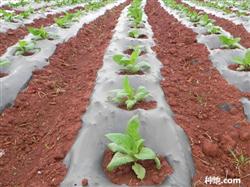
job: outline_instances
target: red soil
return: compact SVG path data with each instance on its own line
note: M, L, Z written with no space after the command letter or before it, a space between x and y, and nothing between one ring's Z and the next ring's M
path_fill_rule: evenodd
M135 104L134 106L131 110L141 109L148 110L153 109L157 107L157 102L153 101L145 102L147 101L141 101L137 103L136 102L136 106ZM119 105L119 108L126 110L127 110L127 109L126 105Z
M250 179L249 175L250 168L250 164L241 167L241 175L236 168L233 157L228 150L233 149L250 157L250 126L245 117L241 103L239 101L243 94L233 86L228 84L214 67L208 57L209 53L205 46L196 42L196 34L190 29L184 26L164 10L157 1L149 0L145 10L147 14L154 33L155 40L157 44L154 49L164 66L161 72L164 78L160 84L165 92L166 98L174 113L176 122L183 128L189 137L196 169L196 175L193 182L195 186L207 186L204 184L205 176L219 176L223 178L241 177L243 186L250 186Z
M23 92L19 94L13 107L7 109L0 115L0 148L4 150L5 154L0 159L0 187L6 187L16 186L27 187L46 187L59 186L66 173L66 169L63 163L63 159L74 141L78 132L81 127L81 117L89 103L89 99L95 84L96 74L99 69L102 65L104 52L112 36L112 31L116 24L120 13L125 4L109 11L103 16L92 22L84 26L75 37L71 38L68 42L59 45L55 53L50 59L50 64L45 69L34 72L33 77L28 86Z
M144 72L142 71L140 71L136 73L127 72L123 70L119 71L121 72L116 72L120 75L144 75Z
M129 186L145 186L162 184L165 181L166 177L172 173L172 169L165 158L161 156L159 158L161 162L162 166L160 170L157 169L153 160L148 160L137 162L139 163L143 165L143 166L146 170L146 175L144 179L143 180L139 180L136 176L132 169L132 164L129 164L123 165L117 168L111 172L106 169L113 156L113 152L108 149L104 152L104 153L102 166L105 173L108 178L112 183L119 184L119 185L126 184Z
M134 50L132 49L128 49L122 52L125 54L131 55L132 54ZM140 55L138 56L141 56L147 53L145 51L141 51Z
M238 64L232 64L228 66L229 68L230 69L235 71L239 71L236 69L240 67L240 65ZM250 71L250 68L246 69L241 71L248 71L246 72Z
M0 72L0 78L2 78L8 75L5 73Z
M18 42L18 40L23 39L28 33L28 28L30 27L34 27L39 28L42 26L46 27L51 25L54 24L54 18L60 17L61 16L65 14L63 13L57 13L59 14L49 15L45 18L42 18L34 20L34 23L28 24L24 26L26 27L21 27L15 30L10 29L5 33L0 33L0 55L4 54L6 52L7 48L14 44ZM72 13L77 11L78 10L83 8L81 7L77 7L68 11Z
M216 16L209 14L209 18L216 20L215 21L215 25L222 27L224 30L230 33L235 37L240 37L241 39L240 44L245 47L248 48L250 48L250 33L245 29L243 25L237 25L232 22L229 20L222 18L220 18ZM204 11L202 11L193 7L191 7L185 3L182 3L183 4L188 7L192 10L194 10L198 12L203 12L204 14ZM177 2L181 3L181 2L181 0L177 0Z

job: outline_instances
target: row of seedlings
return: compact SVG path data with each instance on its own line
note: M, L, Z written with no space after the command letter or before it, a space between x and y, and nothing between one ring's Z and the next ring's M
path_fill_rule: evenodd
M8 48L6 53L0 57L0 78L1 90L5 90L0 93L0 110L2 110L7 106L11 105L15 99L17 95L26 85L30 79L34 70L39 69L49 64L48 59L54 52L58 44L63 43L69 40L69 39L77 34L78 30L82 28L84 24L87 24L102 15L107 11L120 4L126 0L120 0L116 1L112 0L103 0L93 3L87 3L84 10L71 14L67 14L64 16L56 19L56 24L46 27L38 29L33 28L29 30L31 33L21 40L16 44Z
M221 18L223 18L231 21L235 24L237 25L241 25L242 24L247 31L250 32L250 16L248 15L238 15L238 14L233 12L229 14L224 12L223 10L219 9L217 9L214 7L211 8L211 7L206 6L206 2L204 3L200 3L196 0L188 1L190 0L183 0L181 1L192 7L194 7L205 12L218 17Z
M212 8L217 9L224 12L226 14L230 14L234 13L238 16L245 16L247 15L246 11L242 11L242 10L235 7L234 8L234 4L233 2L225 1L205 1L189 0L191 1L198 5L201 5Z
M31 7L35 9L36 10L46 7L51 6L55 4L55 2L38 1L37 0L33 1L29 0L21 0L17 2L10 2L7 4L5 5L7 6L14 9L15 10L20 11L24 11L30 8Z
M62 187L87 185L92 186L109 187L122 185L135 186L157 185L162 186L176 186L189 187L194 173L193 163L189 143L184 131L176 124L172 117L172 112L165 99L164 94L160 86L161 77L160 70L162 64L156 57L151 48L154 44L152 31L143 10L147 0L134 0L131 5L125 8L122 12L120 17L110 44L106 51L103 62L103 66L98 72L95 88L88 107L82 118L83 126L74 144L64 160L68 168L68 172L66 177L60 186Z
M7 10L0 9L0 33L2 32L6 32L10 29L14 30L25 25L33 23L36 19L45 18L49 15L57 14L60 13L68 11L77 7L84 7L84 5L83 3L79 3L81 4L67 5L63 6L58 8L53 6L49 7L47 7L44 9L36 10L35 12L34 8L29 7L28 9L20 13L16 14L15 12Z
M179 4L174 0L159 0L162 6L168 13L172 15L181 23L187 27L192 29L197 34L197 42L205 44L210 54L210 60L212 61L213 65L227 81L228 83L233 85L243 92L250 92L250 78L249 74L250 68L250 50L243 47L239 44L240 38L232 38L229 33L228 33L221 28L217 26L213 26L215 32L211 32L211 27L208 25L203 25L203 22L194 21L190 15L198 14L186 8L183 4ZM243 105L245 114L248 121L250 121L250 100L246 98L242 98L241 101ZM230 152L234 158L236 154L232 149ZM240 158L247 158L243 153ZM208 21L213 23L213 20Z
M209 5L208 6L217 8L218 6L221 10L221 7L224 7L230 9L230 10L235 12L239 15L241 16L242 15L248 15L249 13L250 5L248 1L249 0L244 0L240 1L236 0L228 0L218 1L220 2L213 0L209 2L208 1ZM230 11L229 13L231 13Z
M188 8L182 4L178 4L175 0L163 0L165 2L165 6L161 0L161 4L166 10L183 24L198 34L197 39L198 42L206 45L208 49L210 54L210 58L213 64L226 80L231 84L237 87L240 91L245 92L250 92L250 79L249 75L250 67L250 49L246 49L239 44L240 38L234 38L227 32L220 27L214 25L214 20L208 18L208 15L204 14L200 14ZM242 98L241 101L244 107L244 111L249 121L250 119L250 100L246 98Z

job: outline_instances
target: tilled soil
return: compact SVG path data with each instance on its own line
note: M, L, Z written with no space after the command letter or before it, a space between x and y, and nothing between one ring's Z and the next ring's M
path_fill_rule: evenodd
M94 86L97 72L102 65L105 50L112 36L112 31L116 24L121 11L126 4L124 4L111 10L91 23L84 26L75 37L71 38L68 42L58 45L56 52L50 59L50 64L42 70L34 72L33 77L28 86L23 92L19 94L15 102L14 106L5 110L1 115L0 120L0 145L1 153L0 166L0 187L7 187L17 186L28 187L45 187L58 186L63 179L66 173L66 169L63 163L63 159L74 141L81 126L81 117L85 111Z
M242 24L241 25L237 25L232 22L232 21L209 14L208 14L210 19L214 19L215 21L215 25L222 27L224 30L228 32L235 37L240 37L241 39L240 44L246 48L250 48L250 33L246 30ZM194 10L198 12L203 12L204 14L204 11L202 11L193 7L191 7L185 3L182 3L181 0L177 0L177 2L181 3L188 7L192 10Z
M45 26L43 27L49 26L55 23L54 19L64 15L64 13L58 13L56 14L51 14L49 15L45 18L35 19L33 23L25 25L26 26L13 30L14 29L10 29L5 33L0 33L0 55L4 54L6 52L7 48L13 45L19 41L17 40L23 39L28 33L28 28L31 27L40 28L41 26ZM81 7L77 7L75 8L70 10L67 12L71 13L75 12L80 9L84 9Z
M153 29L156 45L154 49L158 57L164 65L161 71L164 78L161 83L161 85L165 93L166 99L172 108L176 122L184 129L188 136L192 147L192 151L196 169L196 175L193 181L194 186L204 186L205 176L219 176L223 178L241 177L244 186L250 186L250 176L249 178L250 165L242 165L240 175L238 169L236 169L235 160L228 150L232 149L250 157L250 127L243 112L243 108L239 100L243 94L233 86L229 85L212 65L208 57L209 53L205 46L196 42L196 34L190 29L185 27L163 9L157 1L149 0L146 8L146 12L149 18L149 22ZM220 185L223 186L231 186L229 185Z

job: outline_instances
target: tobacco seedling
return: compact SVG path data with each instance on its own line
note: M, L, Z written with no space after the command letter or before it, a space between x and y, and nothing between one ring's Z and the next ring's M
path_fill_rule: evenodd
M145 87L141 86L138 87L138 89L134 89L130 83L128 77L126 76L123 80L123 85L122 89L113 90L112 92L113 92L115 96L112 99L113 102L123 105L126 105L127 109L130 110L132 109L137 102L145 100L146 98L150 96L150 94L146 89Z
M143 13L140 7L138 6L131 6L128 11L129 11L128 13L128 17L129 15L132 19L136 28L138 28L141 23L142 23L142 17Z
M235 57L234 60L233 58L234 62L235 62L240 65L239 66L237 69L239 71L247 71L245 70L249 71L250 69L250 49L248 49L243 58L239 57Z
M239 48L239 44L240 38L226 37L228 36L222 35L218 37L220 38L219 39L221 43L222 43L224 48L232 49Z
M115 62L123 67L123 71L127 72L128 73L134 73L132 74L139 73L141 71L145 71L149 69L150 69L150 65L147 62L143 61L138 63L138 58L141 52L141 50L140 48L136 48L129 57L125 56L120 54L116 55L113 56L113 59Z
M221 32L221 28L217 26L216 26L213 24L208 24L206 27L208 34L220 34Z
M199 23L201 26L205 26L209 24L215 22L213 20L209 19L208 15L206 14L201 16L200 17Z
M199 22L200 20L200 14L199 14L195 12L192 12L188 14L189 20L192 22Z
M17 18L20 19L27 19L33 12L34 14L34 9L30 8L26 11L22 12L17 15Z
M15 22L15 20L17 17L15 13L5 11L1 11L1 14L4 20L8 22Z
M18 1L20 2L13 2L15 3L10 2L9 5L11 7L15 7L15 8L20 6L24 6L30 3L28 2L30 1L23 0Z
M55 22L59 27L64 28L68 28L70 27L72 22L77 22L81 13L79 10L78 12L74 13L66 13L63 17L57 18L56 17Z
M139 31L136 29L133 30L129 32L129 36L133 38L138 38L140 35Z
M146 169L137 161L150 160L154 160L156 165L157 170L161 169L161 163L155 152L151 149L147 147L144 146L144 139L142 139L140 133L139 134L140 122L138 116L134 116L128 121L128 125L126 130L125 133L112 133L106 134L106 136L112 143L108 144L108 148L114 153L114 155L112 159L108 165L107 168L108 171L112 171L118 167L126 164L131 163L132 165L132 169L136 175L138 179L142 180L144 179L146 174Z
M26 41L22 40L18 42L18 45L16 49L15 55L25 55L27 53L34 53L37 48L35 46L35 42L31 41L32 42L28 42Z
M32 35L36 37L37 41L38 40L48 39L49 37L49 36L48 32L44 29L43 25L41 28L34 28L32 27L28 28L28 32L32 34Z

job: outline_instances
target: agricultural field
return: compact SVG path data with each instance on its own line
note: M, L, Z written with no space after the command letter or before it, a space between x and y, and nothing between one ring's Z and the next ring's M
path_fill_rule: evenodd
M18 0L12 1L0 0L0 187L80 187L84 186L97 187L135 186L190 187L220 186L225 187L250 187L250 0Z

